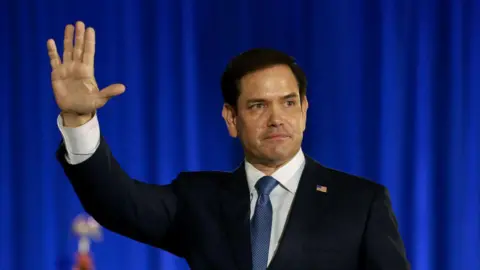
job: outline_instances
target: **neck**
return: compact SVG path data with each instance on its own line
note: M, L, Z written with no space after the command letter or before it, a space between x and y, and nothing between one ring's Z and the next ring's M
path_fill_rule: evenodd
M265 174L266 175L270 176L271 175L281 167L288 163L289 162L295 157L296 153L292 156L285 160L280 161L278 160L269 160L246 156L246 160L254 167Z
M271 175L276 171L282 166L286 164L287 162L282 163L278 164L264 164L260 163L250 162L255 168L262 172L266 175Z

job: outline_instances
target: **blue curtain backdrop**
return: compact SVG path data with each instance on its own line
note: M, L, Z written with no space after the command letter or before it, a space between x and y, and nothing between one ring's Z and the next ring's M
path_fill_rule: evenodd
M132 176L152 183L167 184L182 170L231 170L242 160L239 143L229 138L221 116L222 100L218 81L225 65L232 56L252 47L274 47L294 55L305 69L309 79L308 96L310 105L304 150L325 165L369 178L385 185L389 188L413 270L461 270L480 269L480 107L480 18L480 0L435 0L303 1L270 0L264 1L164 0L152 1L116 0L86 1L38 0L5 1L0 4L0 80L1 84L0 113L0 269L70 269L77 242L70 229L73 218L83 210L54 156L61 137L56 125L57 109L51 90L49 61L46 50L46 39L53 37L62 50L64 25L80 20L95 28L97 35L96 76L101 86L120 81L128 87L124 95L113 100L99 112L101 128L119 161ZM106 231L104 241L92 246L97 269L188 269L185 262L168 254Z

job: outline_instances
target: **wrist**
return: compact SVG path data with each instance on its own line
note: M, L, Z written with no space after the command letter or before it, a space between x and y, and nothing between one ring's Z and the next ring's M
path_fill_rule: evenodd
M83 125L90 121L93 117L95 113L85 114L80 115L80 114L65 112L61 112L60 114L62 118L64 127L73 128L75 128Z

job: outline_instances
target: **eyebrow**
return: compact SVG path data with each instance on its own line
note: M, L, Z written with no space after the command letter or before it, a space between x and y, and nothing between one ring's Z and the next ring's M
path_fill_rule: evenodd
M293 93L289 94L283 97L283 99L289 99L298 97L298 94L296 93Z
M255 103L264 102L267 100L259 98L253 98L255 99L251 99L247 100L247 103ZM285 100L298 97L298 94L296 93L290 93L290 94L283 96L282 99Z

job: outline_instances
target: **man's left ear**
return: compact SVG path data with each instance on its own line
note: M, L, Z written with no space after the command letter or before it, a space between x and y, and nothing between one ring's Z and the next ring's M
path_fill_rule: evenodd
M306 113L308 109L309 103L308 105L308 100L306 96L303 96L302 99L301 108L302 106L302 112L306 118Z
M309 106L308 101L306 96L305 96L303 97L302 98L302 103L301 107L303 119L303 132L306 128L307 112Z

